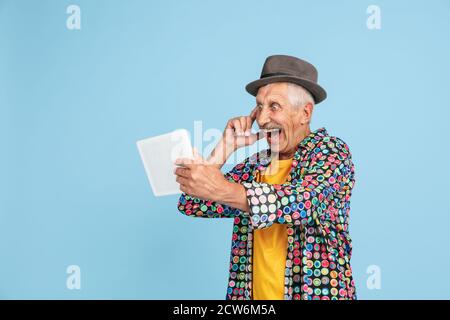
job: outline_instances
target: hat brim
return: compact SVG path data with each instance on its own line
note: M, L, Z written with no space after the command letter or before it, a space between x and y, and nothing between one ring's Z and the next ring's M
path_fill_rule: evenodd
M315 104L319 103L326 99L327 95L326 91L322 87L316 83L299 77L282 75L277 75L256 80L247 84L245 88L247 92L254 96L256 96L259 89L261 87L268 84L278 82L289 82L297 84L303 87L311 93L314 99Z

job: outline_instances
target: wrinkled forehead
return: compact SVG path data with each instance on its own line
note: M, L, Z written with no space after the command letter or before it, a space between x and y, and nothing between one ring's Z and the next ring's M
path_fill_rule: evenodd
M273 83L260 87L256 96L256 102L261 104L270 101L284 101L288 100L288 83L284 82L276 82L278 83Z

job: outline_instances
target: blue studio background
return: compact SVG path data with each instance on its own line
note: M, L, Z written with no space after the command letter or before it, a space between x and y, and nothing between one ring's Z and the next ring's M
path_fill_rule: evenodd
M191 1L60 0L34 1L2 0L0 7L0 298L81 299L101 298L148 299L225 299L232 228L232 219L194 219L183 216L176 210L177 196L154 198L134 143L139 139L181 128L193 131L195 120L203 121L203 128L223 128L228 118L249 113L255 99L244 91L244 85L259 77L265 57L272 54L289 54L307 59L319 69L319 82L328 90L328 99L316 107L312 129L324 126L350 145L357 171L357 182L353 193L350 226L354 247L352 265L360 299L389 299L450 298L450 252L447 245L449 223L448 190L450 154L448 139L450 64L450 2L446 0L424 1L330 1L269 1L265 0ZM81 8L81 30L68 30L66 8L73 3ZM69 290L66 286L68 265L78 265L81 269L81 290ZM381 8L381 30L369 30L366 25L368 6L374 4ZM381 288L372 290L366 284L370 265L379 266L381 273Z

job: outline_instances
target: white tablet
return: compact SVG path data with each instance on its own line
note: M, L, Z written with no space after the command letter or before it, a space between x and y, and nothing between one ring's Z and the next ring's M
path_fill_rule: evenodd
M193 152L188 130L180 129L169 133L137 141L137 146L149 181L153 192L155 196L161 196L181 193L178 182L176 182L176 176L173 172L176 166L174 163L177 158L193 158Z

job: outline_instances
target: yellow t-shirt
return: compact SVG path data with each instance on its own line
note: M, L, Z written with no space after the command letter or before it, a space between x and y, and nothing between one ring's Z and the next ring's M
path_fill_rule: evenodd
M254 230L253 253L253 300L284 300L284 280L288 238L286 225L275 223L271 226L264 229ZM263 182L271 184L281 184L285 182L291 169L292 159L273 161L262 176L257 175L254 179L258 182Z

